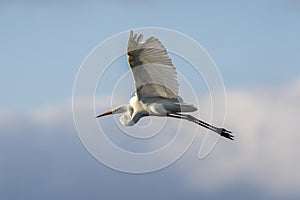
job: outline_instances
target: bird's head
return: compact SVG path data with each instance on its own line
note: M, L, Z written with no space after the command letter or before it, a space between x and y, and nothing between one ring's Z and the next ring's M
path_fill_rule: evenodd
M129 105L123 105L119 106L113 109L103 113L95 117L97 118L102 117L108 115L122 113L124 113L129 110Z

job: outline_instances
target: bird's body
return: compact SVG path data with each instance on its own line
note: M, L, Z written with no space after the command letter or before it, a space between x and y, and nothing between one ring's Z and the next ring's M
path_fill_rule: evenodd
M197 110L197 108L191 104L184 103L182 98L178 94L179 85L177 81L177 74L176 70L167 54L166 50L159 40L153 37L148 38L144 43L142 40L144 36L135 34L135 36L131 30L127 48L128 59L134 79L136 90L135 94L131 98L128 104L119 106L109 111L97 116L97 118L107 115L121 113L120 122L126 126L131 126L137 123L140 118L147 116L170 117L184 119L191 121L215 132L223 136L232 140L233 136L230 131L210 125L190 115L182 114L184 112L193 112Z

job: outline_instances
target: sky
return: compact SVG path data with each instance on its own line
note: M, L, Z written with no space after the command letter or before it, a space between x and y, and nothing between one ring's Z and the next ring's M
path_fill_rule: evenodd
M121 199L232 199L299 199L300 176L299 172L300 164L298 124L300 89L300 25L300 4L299 0L229 1L138 1L134 0L68 1L2 0L0 4L0 92L0 199ZM227 97L225 126L234 131L237 140L231 142L221 138L209 156L202 160L197 159L199 147L204 138L205 130L198 130L199 135L185 154L171 166L155 172L144 174L132 174L116 171L102 164L89 154L80 140L73 120L71 103L73 86L79 67L92 49L110 36L139 27L160 27L172 29L183 33L191 37L205 48L218 67L224 82ZM209 104L209 97L197 93L203 120L209 118L205 105ZM102 101L110 101L110 92L97 93ZM131 148L127 140L118 140L119 145ZM99 110L108 109L108 103L99 102ZM183 125L187 132L196 128L188 123ZM175 126L177 121L168 120L170 127ZM112 120L105 119L106 126L113 124ZM191 80L192 85L198 83ZM111 136L118 138L116 134Z

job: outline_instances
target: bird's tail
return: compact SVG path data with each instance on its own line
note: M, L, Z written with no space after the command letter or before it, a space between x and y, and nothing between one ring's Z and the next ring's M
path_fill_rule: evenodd
M164 108L169 111L173 113L186 112L192 112L197 111L197 109L194 105L190 104L180 103L174 103L176 104L168 105L170 104L163 105Z
M192 112L197 111L197 109L194 105L190 104L179 104L181 112Z

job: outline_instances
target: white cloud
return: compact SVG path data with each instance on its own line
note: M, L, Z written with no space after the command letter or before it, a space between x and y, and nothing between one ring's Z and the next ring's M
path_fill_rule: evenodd
M227 116L225 124L226 129L232 130L237 138L234 142L221 138L211 154L206 158L202 160L197 159L200 143L203 139L204 129L200 129L199 133L202 137L197 138L187 153L177 162L171 167L181 179L183 186L195 193L199 191L215 192L242 182L250 186L267 193L272 196L279 195L299 195L300 179L299 175L300 163L299 143L300 141L299 125L300 102L300 78L285 85L271 88L266 88L247 90L227 90ZM62 124L69 124L65 128L74 131L74 124L72 118L70 100L60 105L46 107L28 114L30 123L35 124L39 127L46 128L51 126L60 128ZM10 121L18 121L23 120L18 116L0 116L1 129L9 132ZM106 110L111 102L107 102L107 97L97 98L100 102L105 102L105 106L97 108L97 110ZM195 130L195 125L190 125L188 121L184 127L187 132ZM200 108L203 120L208 118L205 110ZM203 98L199 105L204 105L208 104L208 99ZM22 126L26 123L19 123L16 128L22 129Z
M187 164L189 173L188 180L191 186L195 189L202 187L212 190L221 189L224 185L233 184L240 179L254 185L258 188L275 195L293 193L299 194L298 188L300 187L300 153L299 148L300 136L299 132L300 94L300 78L283 86L256 90L244 91L246 90L227 91L228 102L227 113L226 126L233 130L236 136L236 140L233 143L222 140L216 147L213 154L208 159L201 162L201 171L195 167L188 168L196 165L193 160L193 165ZM202 182L203 179L210 181Z

